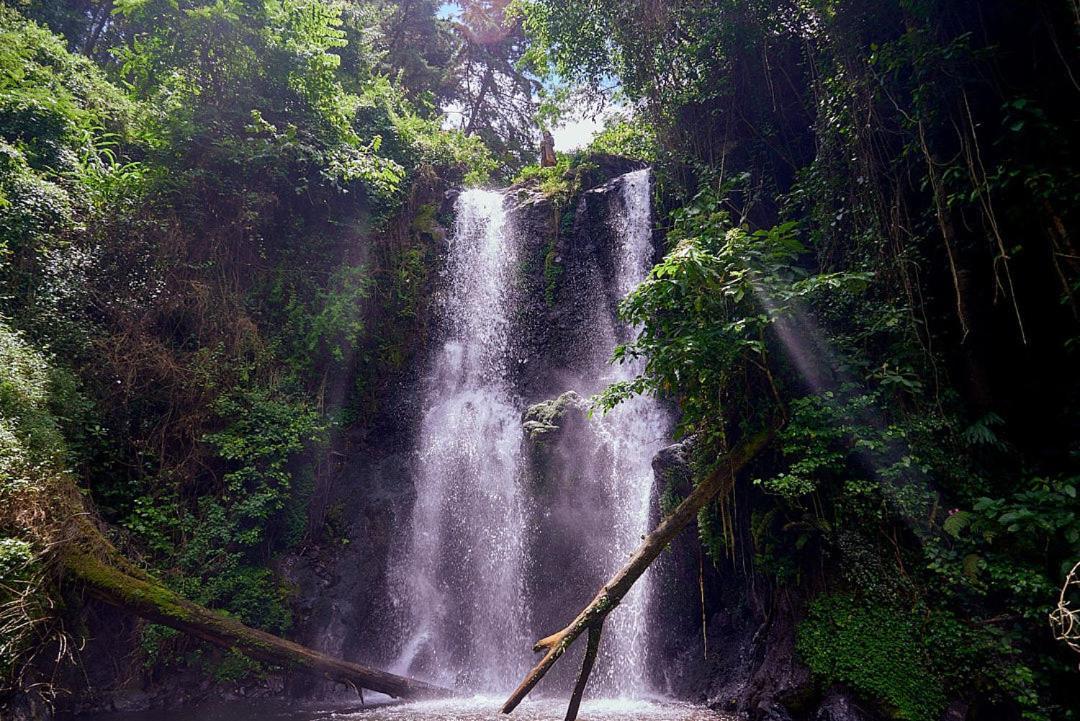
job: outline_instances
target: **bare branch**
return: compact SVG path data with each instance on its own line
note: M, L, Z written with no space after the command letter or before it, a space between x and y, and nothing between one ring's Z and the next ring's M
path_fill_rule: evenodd
M1080 653L1080 609L1073 609L1070 604L1070 595L1080 595L1080 561L1070 571L1061 590L1057 606L1048 617L1056 639L1065 643L1075 652Z
M537 642L533 651L547 651L543 657L524 679L503 705L501 713L510 714L530 692L568 648L586 629L590 632L590 647L594 654L606 616L618 605L637 580L675 537L695 519L700 509L716 496L731 490L737 473L769 444L776 431L772 429L755 435L727 454L712 473L693 490L689 496L646 537L628 561L600 590L594 598L566 628ZM574 721L592 664L587 650L586 658L565 721Z

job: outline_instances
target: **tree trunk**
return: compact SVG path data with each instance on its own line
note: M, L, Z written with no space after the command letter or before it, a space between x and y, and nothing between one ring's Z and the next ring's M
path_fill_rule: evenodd
M334 658L298 644L247 626L236 620L192 602L169 589L127 560L102 534L83 507L78 491L69 479L62 480L70 488L61 488L59 508L66 519L54 556L64 574L83 583L93 597L153 622L169 626L222 649L238 651L248 657L292 671L347 684L359 689L367 689L400 698L449 696L451 691L420 681Z
M608 614L615 608L637 580L675 537L695 519L699 511L712 499L721 493L729 492L734 484L736 473L769 444L776 431L768 430L755 435L728 453L715 470L693 490L691 494L645 538L626 564L603 586L595 597L566 628L537 642L533 650L547 652L503 705L501 713L510 714L584 630L589 632L589 647L566 716L566 721L574 721L599 643L603 624Z

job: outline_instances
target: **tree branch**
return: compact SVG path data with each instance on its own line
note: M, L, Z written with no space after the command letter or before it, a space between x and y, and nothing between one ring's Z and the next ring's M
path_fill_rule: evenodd
M589 649L566 716L566 721L574 721L593 661L589 656L590 649L594 658L605 617L618 605L637 580L670 542L697 517L699 510L720 493L726 493L733 488L737 472L766 447L776 433L774 428L753 436L728 453L715 470L693 490L691 494L645 538L626 564L603 586L594 598L566 628L537 642L533 651L546 651L545 655L527 675L501 708L501 713L510 714L530 692L568 648L585 630L589 629Z

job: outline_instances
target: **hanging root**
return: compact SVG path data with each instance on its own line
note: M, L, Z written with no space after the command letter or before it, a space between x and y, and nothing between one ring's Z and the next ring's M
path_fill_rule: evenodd
M953 233L952 226L948 219L947 203L937 173L937 164L928 146L922 122L920 120L917 126L921 148L927 164L927 171L932 191L937 220L944 241L946 253L954 288L957 315L962 331L962 338L961 342L965 341L970 331L959 272L953 242Z
M695 519L700 509L719 494L729 492L733 487L736 473L768 445L777 430L771 429L753 436L726 455L711 474L695 488L691 494L645 538L626 564L603 586L594 598L567 627L535 643L533 651L546 652L500 709L503 714L510 714L539 682L556 662L582 633L588 630L588 646L564 721L574 721L596 658L604 622L607 616L622 600L637 580L673 539Z

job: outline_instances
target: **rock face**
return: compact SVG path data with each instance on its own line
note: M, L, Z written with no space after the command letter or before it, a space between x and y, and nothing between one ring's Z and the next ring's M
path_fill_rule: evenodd
M517 331L518 372L515 382L527 402L534 403L573 389L586 396L599 389L585 386L575 370L606 362L614 345L622 340L613 322L619 295L615 290L615 267L612 252L619 244L609 218L612 198L620 193L619 175L641 168L639 164L602 155L578 174L579 194L561 202L532 187L510 189L516 235L521 243L520 254L522 267Z
M814 717L815 721L869 721L870 717L857 705L849 691L841 687L832 687L825 695Z
M532 619L538 638L565 625L567 618L588 601L605 579L597 569L609 540L602 531L607 524L604 511L607 506L602 489L591 481L585 470L607 460L596 456L602 448L587 415L588 405L576 392L568 391L557 398L531 406L523 417L528 468L528 489L537 510L530 530L534 550L528 574ZM545 682L548 688L567 688L574 680L582 648L572 649L572 662L557 665Z
M302 627L308 631L301 641L322 652L348 659L364 658L374 664L384 665L392 659L377 652L386 646L382 639L388 631L375 620L390 618L387 560L394 545L400 542L399 519L407 514L412 500L410 477L413 460L408 448L368 448L379 453L377 458L350 457L341 472L336 491L339 499L331 509L331 524L338 533L325 539L325 545L289 559L283 571L296 590L293 606ZM363 486L364 493L350 493L355 484ZM358 623L357 619L370 619L365 623Z
M851 690L837 685L821 694L795 652L795 636L808 590L770 589L764 579L755 577L750 559L744 557L752 548L736 548L728 559L716 565L704 557L695 533L687 532L673 543L670 552L658 560L667 633L657 655L668 660L658 671L668 693L755 721L874 721L882 717L870 706L860 703ZM692 437L659 451L654 460L658 494L681 497L690 492L697 439ZM752 487L739 486L731 503L737 544L750 545L748 521L756 500Z
M782 595L770 598L766 589L757 589L749 561L741 555L751 550L740 548L738 539L730 556L717 565L705 556L695 532L687 531L672 544L671 551L658 561L668 632L662 642L661 656L670 660L661 671L664 688L673 695L708 704L719 710L742 714L754 719L786 719L790 710L801 714L811 694L809 672L794 658L794 633L798 608ZM692 437L661 450L653 461L660 495L681 498L689 493L694 475L692 465L697 439ZM752 497L746 488L738 488L733 504L736 513L752 506Z
M588 410L588 404L576 391L567 391L555 399L538 403L528 408L523 418L522 425L526 438L538 447L547 447L554 443L557 444L561 436L581 427L584 420L583 416Z
M589 570L607 549L604 490L583 477L581 468L608 462L588 414L587 396L599 390L574 371L604 360L621 337L614 319L619 296L613 289L615 239L608 215L613 195L619 191L617 175L637 166L610 160L582 182L578 196L560 203L532 187L510 189L520 262L510 380L527 408L521 419L531 497L539 510L527 531L543 548L527 570L536 638L560 627L591 598L606 576ZM749 522L754 490L741 486L734 501L738 542L730 557L716 567L703 555L694 530L681 535L656 564L652 615L661 631L653 634L649 680L655 690L754 718L816 720L818 704L808 671L795 658L794 641L802 599L766 588L753 574ZM296 603L299 639L366 664L389 665L395 654L385 637L406 635L394 625L386 569L393 545L403 543L414 496L414 432L405 419L420 415L417 379L403 385L389 405L395 422L345 451L346 458L328 503L344 521L341 538L291 562L286 574L299 590ZM682 497L691 491L693 438L660 450L654 461L653 520L658 520L661 496ZM556 690L572 682L583 643L545 679L545 689ZM834 693L824 699L819 713L834 714L844 708Z
M624 164L620 176L589 187L595 176L577 179L583 189L574 197L560 202L528 189L512 191L524 273L516 348L521 355L515 383L526 401L535 403L524 415L528 484L535 515L528 531L531 558L529 599L536 639L564 625L616 568L644 530L650 480L647 450L667 433L646 410L626 410L607 420L588 416L589 401L582 400L607 386L610 353L617 344L630 339L628 330L615 314L628 273L643 272L655 249L649 241L649 219L641 202L649 177ZM620 694L641 686L647 630L640 625L642 596L629 600L617 621L628 625L602 647L593 678L594 694ZM577 660L569 659L545 679L545 689L569 686ZM655 426L640 444L632 433ZM645 232L629 235L627 228Z

